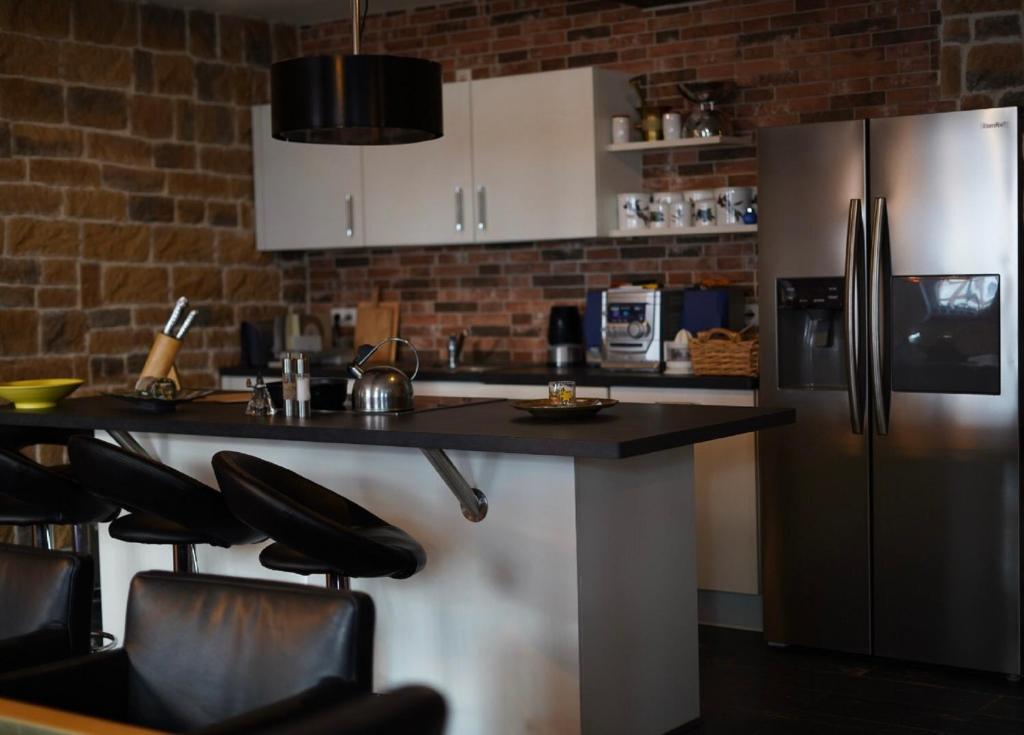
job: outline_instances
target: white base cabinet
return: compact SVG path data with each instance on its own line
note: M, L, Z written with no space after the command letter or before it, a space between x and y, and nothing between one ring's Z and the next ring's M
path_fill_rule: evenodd
M698 585L700 589L752 595L760 594L759 523L756 434L746 434L694 445L695 467ZM609 397L625 402L648 403L687 403L713 405L756 406L756 391L629 387L612 386Z

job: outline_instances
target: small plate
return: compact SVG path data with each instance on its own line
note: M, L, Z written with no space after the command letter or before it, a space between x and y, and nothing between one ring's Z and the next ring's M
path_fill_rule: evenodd
M181 391L174 399L163 399L140 395L134 392L110 392L102 394L129 403L143 411L154 413L167 413L174 412L179 404L186 403L212 394L216 391L210 389L194 390Z
M46 409L54 407L58 401L68 396L85 382L79 379L34 379L0 383L0 398L14 403L15 409Z
M552 403L549 399L539 399L513 402L512 407L529 412L532 417L557 420L564 419L590 418L603 409L611 407L617 404L618 400L610 399L578 398L571 403L565 404Z

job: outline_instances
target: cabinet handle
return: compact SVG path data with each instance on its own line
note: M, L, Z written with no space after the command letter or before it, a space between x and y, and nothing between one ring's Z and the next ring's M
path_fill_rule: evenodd
M455 232L462 232L464 228L464 218L463 195L462 187L455 187Z
M477 228L480 232L486 230L487 217L486 208L486 186L479 186L477 192Z
M354 236L354 198L351 194L345 196L346 216L346 236L350 238Z

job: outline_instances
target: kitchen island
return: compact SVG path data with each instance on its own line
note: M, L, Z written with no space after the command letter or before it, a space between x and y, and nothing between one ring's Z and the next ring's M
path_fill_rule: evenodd
M169 415L145 415L110 398L84 398L39 413L0 409L0 425L48 427L131 434L152 456L213 485L210 457L224 448L250 453L294 470L341 493L409 532L427 549L427 568L408 580L353 580L353 587L371 593L377 606L376 687L416 681L432 684L450 699L452 735L515 734L660 735L698 719L697 616L692 444L792 423L793 411L734 407L621 404L588 421L543 422L532 419L499 400L378 417L339 412L298 419L245 417L241 405L190 404ZM168 549L124 544L101 534L104 628L120 636L128 582L135 570L171 567ZM487 496L489 511L481 523L468 523L422 450L447 450L454 466ZM256 547L199 548L199 565L204 572L298 579L259 567Z

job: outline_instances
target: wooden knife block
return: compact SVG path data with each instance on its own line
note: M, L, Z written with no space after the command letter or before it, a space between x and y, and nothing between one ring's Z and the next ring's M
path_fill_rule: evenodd
M163 333L157 333L135 387L137 391L148 382L146 378L170 378L179 390L181 389L180 379L174 363L182 344L182 341Z

